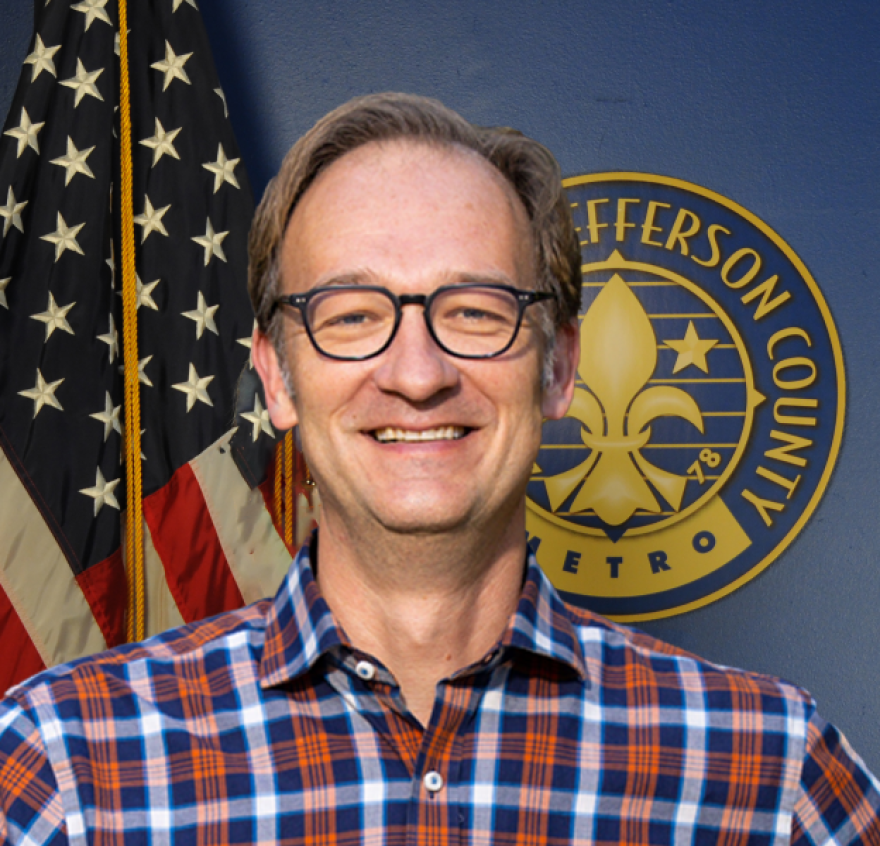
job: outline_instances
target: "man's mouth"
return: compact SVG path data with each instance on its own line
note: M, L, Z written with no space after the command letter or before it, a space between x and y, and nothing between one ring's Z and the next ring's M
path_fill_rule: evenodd
M464 437L468 430L459 426L446 426L437 428L415 431L389 427L378 429L372 432L373 437L381 443L404 442L422 442L456 440Z

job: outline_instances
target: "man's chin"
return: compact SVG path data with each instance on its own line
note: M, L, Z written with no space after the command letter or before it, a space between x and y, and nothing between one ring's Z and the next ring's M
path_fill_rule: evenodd
M423 510L412 508L399 511L395 510L376 515L378 524L387 532L401 536L426 537L438 535L445 535L450 536L458 531L467 529L471 523L470 514L458 512L450 513L440 509Z

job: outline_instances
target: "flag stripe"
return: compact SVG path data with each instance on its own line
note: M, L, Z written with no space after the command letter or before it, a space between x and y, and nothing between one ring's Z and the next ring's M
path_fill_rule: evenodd
M52 533L4 453L0 452L0 512L3 516L4 528L0 535L0 583L41 658L49 666L106 648L106 641L74 576Z
M2 660L0 664L0 694L16 682L15 680L27 678L45 668L45 662L41 658L5 591L0 588L0 629L3 633Z
M162 561L155 548L149 528L145 524L144 539L144 552L146 587L146 622L148 633L157 633L183 624L184 620L170 591Z
M156 550L162 560L169 588L186 623L245 604L230 570L199 484L189 463L176 470L167 485L143 500L144 514Z
M112 555L77 575L76 580L85 597L101 629L108 646L115 646L125 642L127 597L128 583L122 557L122 549L117 549Z
M194 475L200 486L202 494L229 567L244 601L249 603L273 594L283 579L290 562L290 555L274 527L270 513L265 507L262 495L258 489L251 490L231 458L229 445L235 430L231 430L190 462Z

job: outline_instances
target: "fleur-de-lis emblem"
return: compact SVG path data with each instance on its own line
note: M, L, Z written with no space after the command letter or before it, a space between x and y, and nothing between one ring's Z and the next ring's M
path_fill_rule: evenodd
M651 485L674 510L679 511L688 479L659 468L646 460L640 451L651 439L651 421L662 416L682 417L703 433L703 419L699 406L687 392L673 386L646 386L657 366L657 341L650 319L639 301L621 277L616 273L602 290L583 319L580 329L581 347L579 374L589 389L577 388L568 415L580 421L582 442L592 450L586 460L575 467L544 480L551 508L556 512L583 481L570 509L574 513L592 510L607 525L620 526L640 509L654 514L662 509L652 490Z

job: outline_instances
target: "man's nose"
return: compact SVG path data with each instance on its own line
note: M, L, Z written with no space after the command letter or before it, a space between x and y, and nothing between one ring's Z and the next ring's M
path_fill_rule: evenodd
M397 333L388 349L382 354L380 363L375 375L378 386L383 390L399 394L415 402L422 402L442 391L455 386L460 378L459 370L452 358L441 349L430 335L424 315L423 307L416 305L402 307L401 321Z

